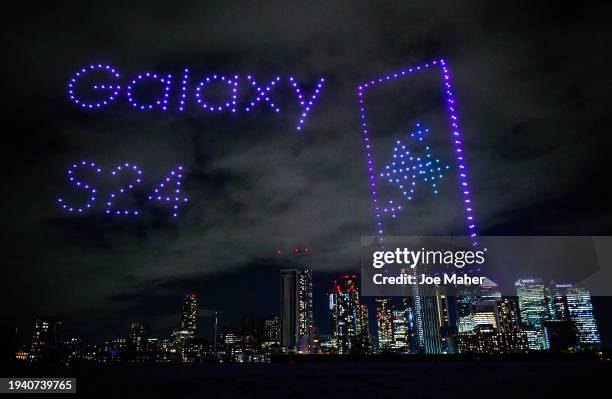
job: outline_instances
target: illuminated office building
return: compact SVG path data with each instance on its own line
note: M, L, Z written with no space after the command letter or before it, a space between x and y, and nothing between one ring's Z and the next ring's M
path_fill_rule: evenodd
M589 291L583 288L574 287L570 284L557 284L551 288L549 311L553 320L568 320L573 323L578 347L586 349L591 349L598 348L601 344L598 328L593 312L593 308Z
M294 353L309 353L314 327L312 300L312 270L308 268L302 269L291 269L281 270L281 301L280 324L280 341L282 346L287 348L288 351Z
M407 338L408 352L412 353L416 352L417 345L416 344L418 341L416 325L416 321L412 297L403 297L403 305L406 310L407 326Z
M196 329L197 316L198 308L198 299L196 293L193 293L185 295L183 304L183 308L181 320L181 330L190 332L192 336L195 335Z
M61 358L62 364L67 365L76 363L82 358L84 346L84 339L81 337L64 337L62 344L62 354Z
M127 350L131 352L146 352L147 348L148 341L149 335L149 331L148 327L144 324L140 322L133 322L130 325L127 341L126 339Z
M393 324L392 326L393 318L392 307L388 298L378 298L375 300L376 304L376 315L377 327L378 349L381 351L387 351L392 348L393 340Z
M497 284L489 280L483 283L483 284L479 286L478 293L478 301L483 302L494 302L502 300L502 294L499 289Z
M496 329L498 324L497 319L497 302L484 301L482 302L475 302L473 305L473 310L471 315L474 327L483 326L489 326L492 328Z
M172 339L175 345L176 352L179 358L184 362L190 362L194 359L190 352L192 352L191 348L194 344L193 340L194 340L197 324L198 300L196 293L189 293L184 296L182 312L181 313L181 323L180 327L173 330L172 335Z
M470 312L466 315L459 317L458 321L457 321L459 333L464 334L469 333L473 333L477 327L487 326L496 329L498 324L497 319L497 313L496 302L481 302L477 301L477 302L472 303Z
M546 339L544 335L543 329L536 329L529 325L522 327L527 339L528 349L532 351L540 351L546 348Z
M476 292L469 291L460 291L457 295L456 303L457 311L457 317L465 316L469 315L472 310L472 304L478 301L479 297Z
M521 279L516 282L518 300L521 318L523 323L531 326L537 329L541 329L544 321L547 317L546 295L544 286L540 279Z
M281 270L281 309L280 313L281 331L281 345L291 352L297 352L299 324L299 277L300 271L296 269L291 270Z
M127 360L131 362L139 363L147 361L149 357L148 354L148 346L149 330L147 326L140 322L132 322L130 325L126 342L127 350Z
M599 348L601 341L596 321L593 312L593 308L589 291L583 288L570 288L568 291L567 300L570 320L574 322L576 330L579 346L586 348Z
M28 357L28 361L35 362L50 360L55 360L59 354L58 351L58 344L60 343L61 321L55 320L48 320L36 319L33 328L30 350Z
M520 323L519 312L516 305L515 301L508 299L502 299L504 300L497 301L496 304L499 328L506 331L520 331Z
M481 285L478 290L463 290L458 293L456 301L457 317L457 322L458 332L461 334L473 332L476 325L486 323L485 316L491 321L491 314L486 315L482 314L478 316L474 315L474 303L480 303L482 304L491 303L495 304L502 299L501 292L496 284L489 281L489 285Z
M468 334L474 332L475 322L474 324L473 307L474 303L478 301L479 297L475 292L460 292L457 296L456 302L457 314L457 320L456 322L459 334Z
M519 313L516 302L510 299L504 299L496 301L497 327L499 341L500 351L504 353L523 353L528 351L528 341L526 333L521 329Z
M515 302L509 299L493 300L497 295L484 300L480 300L473 303L468 315L458 320L458 326L461 331L458 337L458 348L461 353L485 353L489 354L510 353L524 353L529 350L528 335L521 329L517 307ZM534 340L539 349L541 337L536 334Z
M471 334L460 334L458 337L458 348L460 353L494 354L501 352L500 347L500 342L497 330L487 325L480 326L476 326Z
M408 321L407 317L408 315L407 309L394 309L392 312L392 340L391 347L393 351L400 353L408 353L409 349L409 336Z
M370 329L369 324L369 311L367 305L360 304L358 307L357 328L357 335L356 339L355 352L359 353L363 353L367 354L372 352L372 341Z
M268 344L280 344L280 321L279 317L275 315L272 318L265 320L264 332L264 336L265 340Z
M546 341L543 332L543 323L548 317L548 310L546 298L546 291L544 285L540 279L519 279L516 283L519 308L522 322L525 326L525 331L527 332L530 349L535 350L541 350L546 349Z
M413 285L413 300L415 316L416 334L417 338L416 347L416 351L429 354L437 354L444 353L443 342L443 338L440 331L449 327L448 299L445 293L437 286L423 286Z
M305 268L300 272L299 289L299 304L298 347L300 353L310 353L312 343L314 336L313 297L312 286L312 270L309 268Z
M335 349L336 353L343 354L354 352L357 341L358 332L360 328L361 308L359 301L359 291L357 283L357 276L353 274L347 274L337 281L329 295L330 323L330 341Z
M554 284L547 288L547 311L550 320L565 320L569 318L569 312L567 304L567 289L574 286L570 284Z
M469 314L470 315L463 316L458 319L457 323L458 331L460 334L464 334L471 333L474 331L474 327L475 327L473 315Z

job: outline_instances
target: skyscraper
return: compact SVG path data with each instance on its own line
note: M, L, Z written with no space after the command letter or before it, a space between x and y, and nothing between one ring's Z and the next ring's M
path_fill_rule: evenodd
M280 344L280 321L279 316L275 315L270 318L265 320L264 335L265 341L271 344Z
M516 283L519 308L522 322L525 328L524 329L528 336L530 349L535 350L541 350L546 349L546 341L543 332L543 323L548 317L546 301L546 294L544 285L540 279L518 279Z
M520 330L520 324L519 313L515 301L508 299L504 299L496 302L497 311L498 319L498 327L503 330L510 331L516 331Z
M392 350L399 353L408 353L409 347L409 337L408 320L407 318L408 314L407 309L403 308L399 308L392 311L393 320L392 318Z
M378 347L379 351L387 351L391 350L393 342L393 316L391 304L388 298L378 298L375 300L376 304L376 313L377 329Z
M310 353L314 334L313 300L312 285L312 270L309 268L305 268L300 271L299 280L298 295L299 301L298 308L299 312L298 321L298 349L300 353Z
M473 304L472 319L474 327L483 326L488 326L495 329L498 328L497 313L497 303L489 301L478 301Z
M58 353L58 345L60 341L60 334L62 325L61 321L51 319L47 320L40 319L36 319L34 324L30 349L28 360L31 362L37 362L45 360L56 360Z
M480 303L480 309L486 308L488 303L493 305L502 299L501 293L495 283L489 281L487 285L482 285L477 289L462 290L458 292L456 301L457 315L457 327L460 334L472 332L478 323L482 324L483 320L483 315L475 316L475 304ZM481 320L475 320L479 318Z
M298 299L299 293L299 277L300 271L296 269L290 270L281 270L281 308L280 312L281 336L281 345L291 352L297 352L299 313Z
M192 336L195 335L196 329L197 316L198 308L198 299L195 293L186 294L184 298L182 315L181 320L181 330L189 332Z
M413 299L416 324L417 342L417 351L430 354L434 354L443 353L443 341L441 333L441 329L449 327L448 297L444 294L439 286L423 286L413 285Z
M572 322L577 340L578 347L584 349L591 349L598 348L601 343L597 324L593 312L593 308L589 291L583 288L574 287L570 284L556 284L550 288L550 297L548 298L550 318L553 320L567 320Z
M359 290L357 284L357 276L353 274L346 274L340 280L336 282L332 291L329 295L330 323L330 341L336 352L340 354L350 353L354 350L358 333L360 327L361 311L359 300Z
M506 353L525 353L528 349L528 343L527 336L520 326L520 321L518 309L515 301L508 298L496 301L497 315L497 326L500 351Z
M134 362L142 362L146 360L147 356L149 332L149 328L144 324L140 322L132 322L130 325L126 342L128 360Z
M190 293L184 295L183 305L181 315L181 322L180 327L173 330L172 335L173 341L180 356L183 362L190 362L189 348L192 343L195 336L198 308L198 299L196 293Z
M593 308L589 291L583 288L579 288L575 287L568 290L567 299L570 320L574 322L576 330L579 345L588 349L597 348L601 345L601 341L596 320L593 313Z
M460 353L485 353L489 354L508 353L523 353L528 350L527 335L521 328L516 302L510 299L502 299L500 292L492 287L484 290L464 291L458 296L457 305L458 314L457 325L459 330L458 341L458 349ZM536 345L540 344L536 335Z
M416 325L416 320L413 303L413 297L407 296L402 299L403 306L406 310L407 324L407 341L408 349L407 347L409 353L415 353L417 348L418 338L417 330Z
M280 341L282 346L287 348L289 352L310 353L311 337L314 329L312 299L312 270L308 268L302 269L289 269L281 270L281 300L280 323Z
M355 347L355 351L359 353L371 353L372 346L372 342L370 329L369 324L369 313L367 305L360 304L358 310L358 318L356 343Z
M474 328L474 322L472 314L473 312L473 304L479 300L480 296L474 291L469 291L465 290L458 293L456 302L457 312L457 325L459 334L472 332Z

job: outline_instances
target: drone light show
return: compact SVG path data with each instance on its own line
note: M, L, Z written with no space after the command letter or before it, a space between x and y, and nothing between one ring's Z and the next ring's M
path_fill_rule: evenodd
M369 179L368 183L376 218L376 230L379 242L383 241L385 223L397 223L399 213L405 208L407 202L412 200L418 181L430 186L430 190L434 196L438 193L437 181L443 179L446 171L451 168L433 155L429 146L424 146L425 157L412 156L403 140L408 138L422 145L427 139L430 130L417 123L415 132L396 140L392 152L391 161L378 171L373 156L374 150L365 99L368 89L383 85L389 85L424 71L438 68L441 74L440 89L444 94L445 106L449 121L449 134L453 145L460 190L468 235L475 239L477 233L465 160L456 102L451 82L450 72L444 60L440 59L411 67L364 82L357 87L357 95L360 107L362 134L365 149ZM382 201L379 197L379 189L380 185L390 185L395 187L398 195L390 200Z
M445 179L449 171L457 171L468 233L472 238L477 236L459 124L449 70L444 60L439 59L370 80L358 86L357 93L360 104L362 130L367 159L368 183L376 217L377 234L382 242L385 218L395 221L415 195L415 190L427 191L436 196L440 191L439 183ZM92 64L77 71L68 81L68 96L71 102L86 110L99 110L105 108L124 95L131 109L138 111L184 112L188 106L206 113L250 113L261 109L273 113L281 113L281 107L274 96L284 80L300 107L295 126L297 133L302 130L326 82L322 76L307 92L294 76L277 76L270 80L259 79L252 75L193 74L189 68L184 68L178 81L172 75L150 72L138 73L125 84L117 68L104 64ZM429 140L431 133L428 125L419 121L394 141L390 159L379 172L376 168L366 111L365 95L367 90L377 86L390 85L408 76L439 68L442 78L439 82L444 96L456 164L452 167L432 152ZM118 197L126 194L142 183L142 170L136 165L127 162L112 169L110 178L129 173L135 177L132 182L110 190L104 202L103 214L120 216L141 214L141 209L115 207ZM88 168L101 175L103 171L93 162L83 161L73 165L68 171L69 180L76 190L87 193L87 199L77 204L60 197L57 201L63 209L72 214L85 214L91 211L99 194L94 186L77 177L77 169ZM182 166L173 171L146 197L147 201L160 203L168 207L174 217L178 216L179 206L188 201L181 193ZM380 200L378 190L379 184L394 187L398 195L392 199ZM221 90L223 101L209 99L208 90L214 87ZM421 147L422 155L410 152L408 141ZM138 88L146 83L154 88L145 95L138 92ZM241 82L246 88L243 98L239 98Z
M221 113L226 112L231 114L252 112L261 109L266 109L275 113L280 113L281 109L274 97L274 91L281 87L282 77L278 76L267 82L257 79L251 73L244 76L233 74L228 76L220 74L192 75L189 68L184 68L180 79L174 79L173 75L150 72L136 73L134 77L122 82L122 76L116 67L105 64L91 64L76 71L68 82L68 98L76 105L87 110L100 110L117 101L123 94L132 108L138 111L184 112L189 105L204 112ZM321 76L308 92L295 76L286 76L287 86L294 95L299 108L295 126L297 133L302 130L324 86L325 78ZM211 101L207 97L207 91L213 86L227 88L224 100ZM137 90L146 83L156 85L155 95L138 95ZM248 91L243 98L239 98L239 89L241 83Z
M425 156L423 157L411 153L406 144L399 138L395 144L391 162L385 166L384 171L380 173L380 177L387 180L389 184L395 185L399 188L406 200L411 201L418 181L421 180L426 184L430 185L434 194L438 194L438 187L436 182L443 179L446 170L450 169L449 165L442 164L440 159L432 157L430 146L424 146ZM383 214L389 214L392 218L396 218L398 213L402 210L402 206L398 204L394 204L393 200L389 200L389 204L382 208ZM410 133L410 138L414 139L420 143L424 141L425 134L429 133L429 129L423 128L417 122L416 129L416 133Z
M78 163L74 163L67 171L68 180L76 190L84 192L87 198L79 203L68 200L62 195L57 200L59 206L69 214L83 215L96 211L107 215L126 216L139 216L143 211L138 208L123 209L115 206L119 197L126 195L143 182L142 171L137 165L127 162L117 165L107 174L94 162L84 160ZM156 203L168 209L173 216L177 218L180 205L188 202L188 198L181 195L181 181L183 177L183 167L179 166L168 173L146 198L147 202ZM98 180L104 176L111 182L122 175L132 175L131 179L127 184L116 186L107 193L101 193L106 196L103 204L104 208L95 206L97 198L100 194L95 182L90 182L81 177L79 173L89 169Z

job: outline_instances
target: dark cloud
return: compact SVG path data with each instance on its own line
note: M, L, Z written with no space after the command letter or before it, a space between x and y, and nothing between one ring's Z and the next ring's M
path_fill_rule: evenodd
M449 59L457 92L478 220L484 233L608 234L610 230L609 195L599 191L606 175L608 138L607 61L601 42L608 37L607 6L566 10L558 4L517 7L513 2L320 2L286 3L218 2L85 4L13 10L5 27L8 52L4 86L5 136L14 140L3 156L5 193L2 198L5 283L3 304L20 301L20 307L5 305L8 320L27 324L35 314L62 313L90 321L103 320L120 329L129 319L170 320L179 307L181 290L198 288L206 308L238 313L271 311L276 297L278 265L271 268L258 260L271 258L277 250L305 244L312 248L311 264L321 273L358 268L359 236L373 234L373 223L354 91L357 83L388 71L441 56ZM84 113L67 102L64 83L76 67L95 61L112 63L129 75L149 68L177 73L186 65L199 72L225 71L260 76L262 81L291 73L308 83L325 74L327 83L302 136L293 131L298 109L286 92L282 114L213 118L194 111L181 115L143 115L130 111L124 101L98 113ZM191 200L177 221L155 211L136 221L113 221L95 216L79 218L62 216L53 200L65 189L64 172L73 159L94 159L105 167L127 160L140 164L151 184L181 162L186 167L185 188ZM420 234L445 225L423 207L413 220ZM252 298L246 288L236 289L237 276L263 274Z

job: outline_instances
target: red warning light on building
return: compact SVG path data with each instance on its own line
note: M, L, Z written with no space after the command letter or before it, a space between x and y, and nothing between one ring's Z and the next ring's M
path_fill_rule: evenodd
M293 249L293 253L296 254L308 254L310 251L308 247L294 247Z

